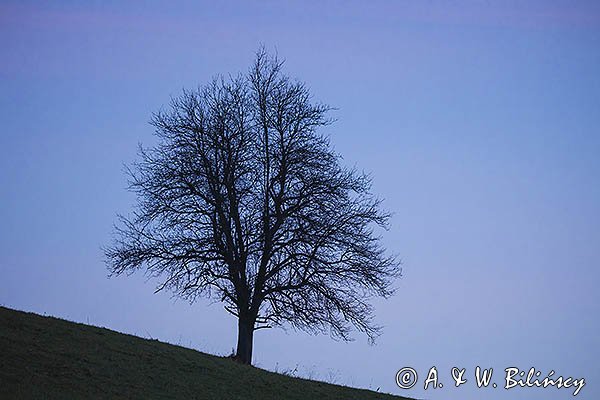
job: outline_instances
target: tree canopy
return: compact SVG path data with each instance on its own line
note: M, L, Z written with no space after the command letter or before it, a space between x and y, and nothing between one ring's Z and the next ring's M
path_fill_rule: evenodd
M390 215L382 210L380 200L371 193L371 181L367 175L342 165L340 156L331 148L329 139L318 129L331 123L328 106L314 101L306 85L284 75L282 62L261 50L247 73L228 78L220 77L196 90L187 90L172 100L169 108L154 114L151 122L158 138L157 146L139 149L139 160L128 168L130 189L137 194L138 203L131 217L120 217L113 244L105 250L109 270L115 275L142 270L160 282L157 290L168 290L192 302L200 296L223 301L225 309L239 319L237 358L244 363L251 363L253 332L257 329L285 324L310 332L324 332L348 341L353 326L373 340L379 331L369 300L374 296L388 297L393 293L392 282L399 274L399 264L394 256L387 255L375 230L386 226Z

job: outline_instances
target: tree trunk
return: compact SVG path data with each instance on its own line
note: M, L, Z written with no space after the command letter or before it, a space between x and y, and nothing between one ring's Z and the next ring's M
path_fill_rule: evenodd
M240 317L238 320L238 335L237 350L235 358L240 362L244 364L251 364L252 360L253 341L254 325L255 321L251 318L244 318Z

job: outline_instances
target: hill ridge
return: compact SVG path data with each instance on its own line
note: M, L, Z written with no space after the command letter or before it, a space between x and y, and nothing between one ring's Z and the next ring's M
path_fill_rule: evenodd
M373 399L411 400L403 397L283 375L251 366L239 364L227 357L214 356L181 346L114 331L110 329L12 309L0 306L0 398L21 399L187 399L275 400L326 399L332 400Z

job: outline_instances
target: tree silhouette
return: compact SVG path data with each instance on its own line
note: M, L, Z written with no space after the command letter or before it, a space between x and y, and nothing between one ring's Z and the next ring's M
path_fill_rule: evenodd
M388 256L374 232L375 227L386 227L389 215L380 210L380 201L370 193L370 179L366 175L340 165L340 157L330 148L329 140L316 130L332 122L326 115L330 108L313 102L308 87L282 74L282 63L261 49L248 73L231 78L219 78L195 91L187 91L172 100L169 110L155 113L152 120L159 142L154 148L139 148L140 160L128 168L130 190L138 195L138 204L131 218L120 217L113 244L104 250L111 275L127 274L140 269L161 282L156 291L166 289L183 298L193 301L200 296L223 301L226 310L238 318L238 337L236 359L251 364L254 330L285 324L310 332L328 332L335 338L349 340L352 325L373 340L381 329L372 322L373 311L368 301L374 296L389 297L393 292L391 282L399 273L399 264L393 256Z

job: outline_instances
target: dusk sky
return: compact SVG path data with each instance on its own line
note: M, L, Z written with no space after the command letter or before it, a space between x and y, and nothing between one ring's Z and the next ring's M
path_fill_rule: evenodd
M123 165L136 160L137 143L154 144L151 116L185 88L194 88L217 75L246 72L261 44L284 60L286 73L307 83L316 99L335 107L336 123L323 129L346 164L372 173L375 193L384 199L384 207L393 213L390 230L384 234L385 246L403 260L403 277L396 282L399 291L389 300L376 300L376 321L386 328L374 347L358 332L349 344L288 329L259 330L255 336L254 365L271 370L296 371L299 376L426 399L570 399L575 389L503 388L506 367L536 368L544 379L551 370L558 376L586 379L578 399L600 399L600 58L600 1L474 1L222 2L54 2L2 1L0 12L0 305L105 327L221 355L229 355L236 344L236 321L219 304L201 300L191 305L166 293L153 294L158 281L148 279L141 273L109 279L101 247L109 245L117 213L132 213L135 197L128 191ZM403 391L395 384L396 371L410 365L420 374L418 384ZM497 388L476 388L474 367L493 368ZM424 380L431 366L436 366L444 388L423 390ZM453 367L466 368L467 383L455 388L449 371Z

